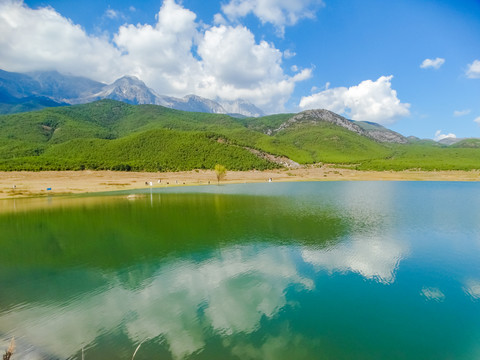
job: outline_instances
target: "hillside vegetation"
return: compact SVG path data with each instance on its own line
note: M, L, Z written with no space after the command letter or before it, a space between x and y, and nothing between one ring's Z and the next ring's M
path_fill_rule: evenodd
M224 164L229 170L269 169L279 167L277 163L257 155L265 153L288 158L300 164L331 163L363 170L401 170L408 169L443 170L456 169L467 170L480 168L480 153L479 142L469 139L450 147L420 141L403 144L395 144L377 141L332 123L320 120L297 122L285 128L281 126L295 114L283 114L254 118L237 119L226 115L186 112L153 105L131 105L111 100L102 100L89 104L52 108L17 114L0 116L0 170L65 170L98 169L144 171L169 171L199 169L213 169L216 163Z

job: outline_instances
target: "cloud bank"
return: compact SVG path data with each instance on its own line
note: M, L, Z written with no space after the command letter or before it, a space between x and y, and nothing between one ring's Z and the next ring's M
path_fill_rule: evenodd
M296 83L310 77L312 69L298 69L291 77L284 72L282 62L286 55L273 44L265 41L256 41L252 32L247 27L222 24L201 26L194 13L172 0L165 0L159 11L156 24L125 24L120 27L111 39L87 34L85 30L50 7L32 9L19 0L3 0L0 5L0 68L10 71L20 72L54 70L64 73L88 77L98 81L111 82L124 75L133 75L139 77L159 93L174 96L182 96L193 93L204 97L228 100L242 98L264 108L268 112L281 112L294 90ZM293 24L302 18L312 16L311 7L318 1L276 2L271 9L278 11L277 17L266 19L262 9L269 3L260 1L232 1L225 6L230 16L240 16L240 8L247 7L261 19L279 26ZM113 12L106 15L114 16Z
M302 97L299 106L304 110L318 108L323 108L340 114L344 114L348 117L354 120L371 121L383 124L391 124L399 118L410 114L409 110L410 104L401 102L397 96L397 92L391 88L391 80L394 76L382 76L375 81L369 80L363 81L358 85L347 88L341 87L327 89L310 96Z

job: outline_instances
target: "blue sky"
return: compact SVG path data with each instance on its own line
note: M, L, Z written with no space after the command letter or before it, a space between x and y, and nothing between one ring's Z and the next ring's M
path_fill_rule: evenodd
M296 112L306 109L323 107L357 120L375 121L403 134L427 138L448 136L467 137L480 137L480 1L384 0L210 0L120 1L94 0L74 1L0 0L0 68L9 71L57 70L63 73L85 76L108 83L125 74L138 76L160 94L178 96L194 93L209 98L230 100L242 97L269 112Z

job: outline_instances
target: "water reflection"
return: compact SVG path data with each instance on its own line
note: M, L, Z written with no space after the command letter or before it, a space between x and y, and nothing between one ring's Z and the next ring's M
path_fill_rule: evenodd
M129 289L116 274L104 275L110 277L108 289L93 289L88 293L73 299L69 303L33 304L17 307L0 315L0 332L8 332L12 329L23 340L57 358L68 358L95 341L101 334L123 331L133 343L139 343L145 339L164 338L174 358L183 358L202 349L205 345L205 329L208 328L221 335L229 335L241 333L251 333L257 330L263 317L272 318L287 304L285 292L289 286L295 285L307 290L313 287L313 280L299 274L290 249L285 247L235 247L220 250L215 256L199 262L181 259L173 260L159 266L147 285Z
M249 334L258 330L262 319L272 319L288 305L287 290L294 285L295 291L312 291L315 285L311 274L304 270L306 264L311 264L329 271L352 271L365 277L387 283L393 282L395 270L404 252L402 246L387 241L358 239L352 242L342 243L320 250L307 247L267 246L261 245L225 247L207 255L203 254L201 262L186 258L171 259L160 264L148 263L114 273L106 272L100 275L106 279L108 285L94 288L71 299L67 302L33 303L16 307L0 315L0 332L7 333L13 331L20 339L55 358L68 358L96 343L96 339L104 334L123 332L134 345L148 339L165 343L174 358L180 359L202 350L206 346L208 329L219 336L226 337L241 334ZM231 351L235 354L254 354L258 358L268 358L267 353L275 354L286 339L277 336L268 338L260 348L254 350L251 345L234 344ZM56 277L50 274L49 281L56 284ZM50 290L59 293L63 291L52 286ZM295 341L302 342L298 336Z
M440 289L433 287L424 287L420 292L421 295L427 300L432 300L434 301L441 302L445 300L445 295Z
M144 342L136 360L156 358L241 359L382 358L442 358L470 359L480 349L476 341L480 335L480 275L477 237L480 227L470 209L453 209L450 204L465 204L466 198L480 208L480 198L457 186L443 185L429 192L427 185L352 183L305 184L220 187L203 188L204 194L151 193L68 200L53 199L48 207L21 205L0 214L0 286L0 347L14 334L19 345L18 359L56 359L81 358L81 348L86 350L86 359L130 358L139 343ZM454 213L448 221L438 224L439 213ZM432 217L430 198L438 208Z
M387 237L383 238L373 236L368 237L357 237L325 249L315 249L307 248L302 251L302 256L305 262L312 264L318 269L322 269L332 272L345 272L349 271L360 274L367 279L372 279L387 284L393 283L395 279L395 275L400 262L408 253L408 245L404 242L397 242Z
M480 280L476 279L470 279L465 283L464 290L473 300L477 300L480 299Z

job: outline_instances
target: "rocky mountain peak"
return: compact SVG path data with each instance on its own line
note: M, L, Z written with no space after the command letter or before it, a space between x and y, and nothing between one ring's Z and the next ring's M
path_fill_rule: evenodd
M93 95L93 98L98 99L105 98L122 101L132 104L155 104L157 96L150 88L148 88L144 82L134 76L125 76L118 79L110 85L106 85L100 92Z
M322 121L331 123L345 128L360 135L368 136L366 132L360 127L353 122L343 117L328 110L324 109L317 109L313 110L307 110L299 113L290 118L277 129L273 131L275 133L285 129L298 123L310 123L315 124Z
M126 75L116 80L112 85L121 85L125 86L128 85L133 86L137 86L147 88L146 84L137 77L135 76L130 75Z
M322 121L331 123L363 136L368 137L378 142L395 143L408 143L408 139L403 136L376 123L349 120L342 116L325 109L317 109L313 110L307 110L295 115L289 119L278 128L271 133L274 133L283 130L298 123L308 123L315 124Z

